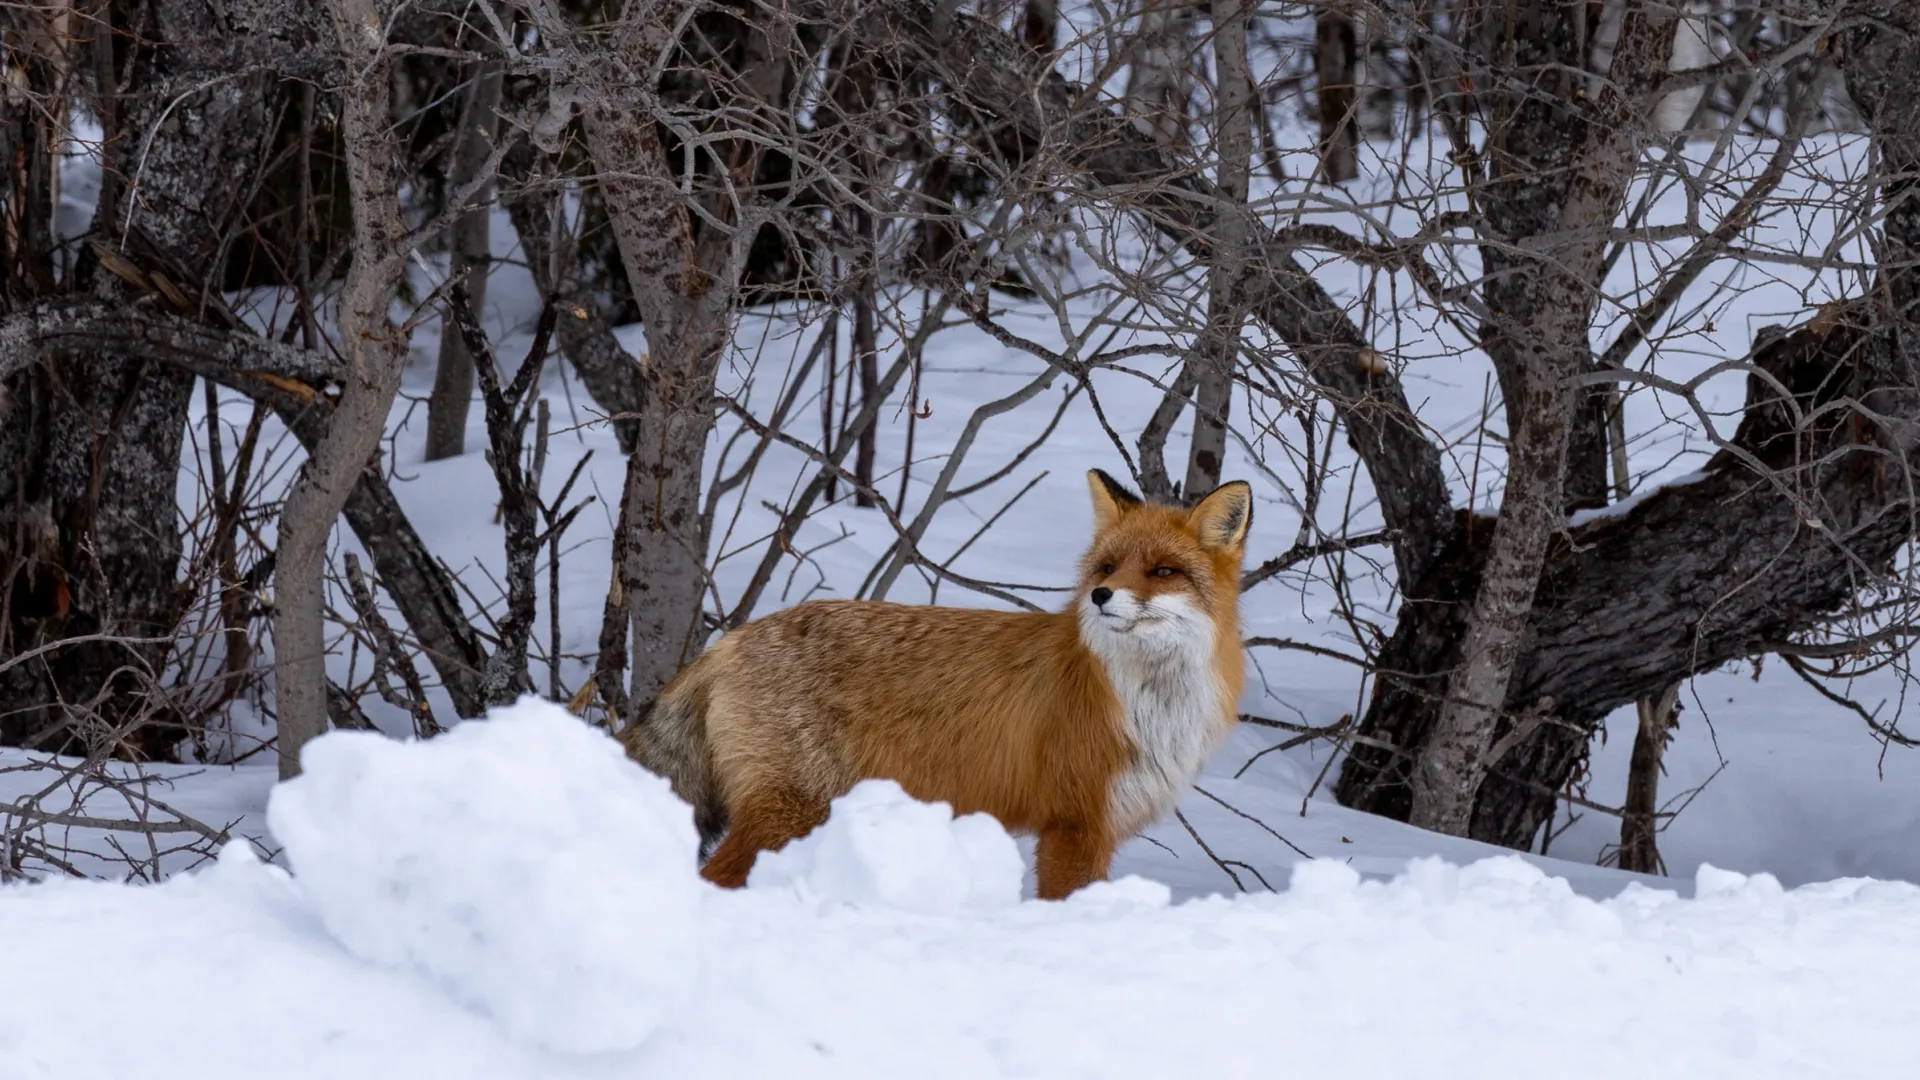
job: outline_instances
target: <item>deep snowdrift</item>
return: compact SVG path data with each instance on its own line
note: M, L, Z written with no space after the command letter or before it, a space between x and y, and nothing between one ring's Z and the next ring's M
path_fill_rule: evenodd
M1783 891L1773 880L1702 870L1696 900L1636 887L1597 903L1515 857L1455 867L1427 860L1388 884L1366 882L1339 861L1301 862L1285 893L1171 904L1166 887L1135 878L1099 885L1060 905L1018 901L1021 867L997 823L911 802L889 783L858 788L820 833L759 868L749 890L721 893L694 877L691 816L659 780L624 762L612 742L553 706L529 701L422 745L339 732L312 744L304 778L275 790L268 817L295 877L232 844L216 866L149 887L66 881L0 891L0 1078L262 1077L1249 1076L1861 1077L1903 1075L1920 1056L1920 887L1856 880Z

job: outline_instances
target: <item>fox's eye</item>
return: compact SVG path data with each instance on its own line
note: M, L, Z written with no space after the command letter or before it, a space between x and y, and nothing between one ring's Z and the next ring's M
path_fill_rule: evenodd
M1165 578L1173 576L1179 572L1176 567L1161 565L1152 569L1150 576L1157 578Z
M1110 563L1103 563L1099 568L1099 573L1103 576L1109 576L1114 573L1115 568L1114 564Z

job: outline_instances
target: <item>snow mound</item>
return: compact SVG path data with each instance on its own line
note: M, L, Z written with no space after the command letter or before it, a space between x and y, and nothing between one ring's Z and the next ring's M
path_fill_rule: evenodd
M632 764L613 740L550 703L526 699L428 742L401 742L375 733L335 732L312 742L302 753L303 775L274 789L268 808L268 826L284 846L298 885L332 936L364 961L414 969L458 1002L491 1016L512 1038L556 1051L592 1053L633 1048L660 1026L694 983L695 928L701 894L690 809L672 794L665 781Z
M749 887L757 889L792 889L817 903L891 907L929 913L1000 907L1018 903L1025 867L1017 846L997 820L981 812L955 817L947 804L915 801L895 780L867 780L833 802L827 823L776 852L761 854L749 876Z
M1637 886L1597 901L1512 855L1461 866L1424 858L1383 882L1332 858L1298 863L1287 891L1168 904L1166 889L1134 878L1096 885L1063 903L1009 904L1020 879L1011 843L992 823L912 801L893 785L865 785L841 801L831 822L756 870L758 889L707 892L692 874L690 814L600 737L554 709L521 705L422 746L351 734L320 739L269 812L297 867L293 878L231 844L214 866L147 888L68 880L0 889L0 955L17 978L1 980L0 1028L2 1080L319 1080L425 1076L485 1080L647 1080L1180 1076L1361 1078L1551 1076L1556 1080L1789 1080L1910 1076L1920 1055L1920 1010L1911 991L1920 945L1920 887L1855 879L1783 890L1773 878L1704 870L1699 899Z
M1146 909L1170 907L1172 900L1172 890L1164 883L1135 875L1127 875L1113 880L1097 880L1071 894L1063 903L1080 914L1101 913L1132 914Z

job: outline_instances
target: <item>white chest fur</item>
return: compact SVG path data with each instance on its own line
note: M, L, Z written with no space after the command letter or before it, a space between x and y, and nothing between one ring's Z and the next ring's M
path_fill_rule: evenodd
M1212 664L1213 625L1188 605L1176 605L1185 608L1144 634L1102 632L1099 626L1087 626L1083 638L1102 663L1124 710L1124 725L1134 753L1128 764L1109 784L1109 825L1126 836L1171 810L1225 733L1225 689Z

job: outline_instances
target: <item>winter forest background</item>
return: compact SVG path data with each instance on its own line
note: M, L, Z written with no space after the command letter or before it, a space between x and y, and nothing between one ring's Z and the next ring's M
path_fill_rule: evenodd
M1635 880L1691 892L1702 862L1799 884L1852 875L1920 882L1920 768L1912 754L1914 459L1920 448L1920 11L1904 0L1331 0L1299 3L958 0L8 0L0 20L0 879L162 880L243 839L274 859L267 793L330 728L428 740L531 693L607 730L627 725L714 632L818 595L1039 608L1058 605L1090 526L1082 473L1097 466L1167 499L1244 477L1257 492L1242 606L1253 673L1241 728L1169 820L1124 848L1119 866L1190 896L1274 892L1309 858L1388 880L1428 853L1462 861L1510 849L1600 898Z

